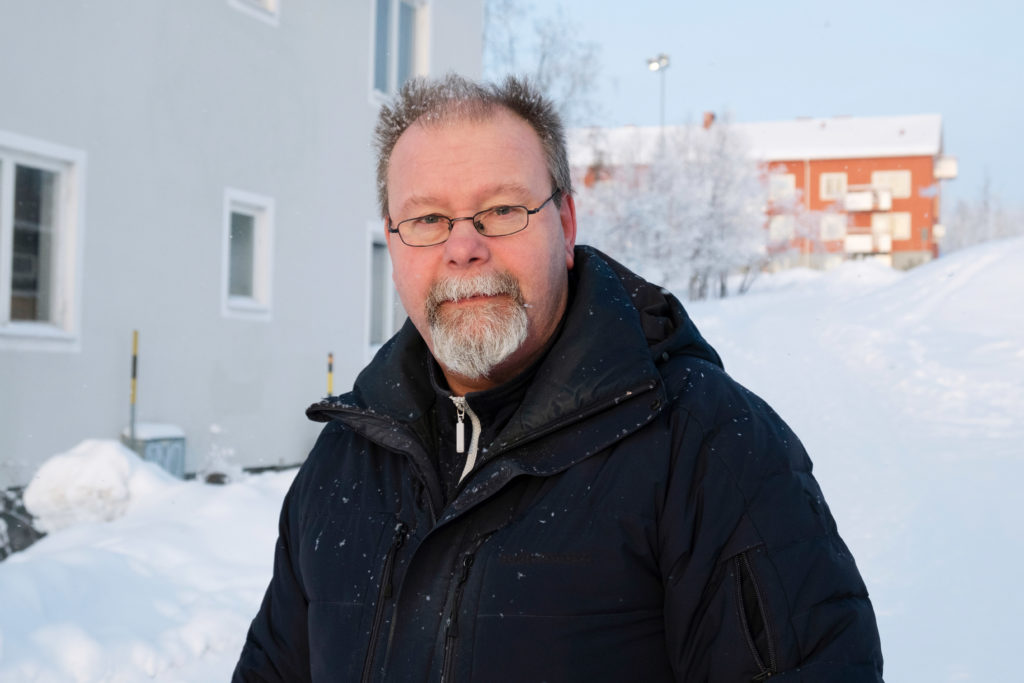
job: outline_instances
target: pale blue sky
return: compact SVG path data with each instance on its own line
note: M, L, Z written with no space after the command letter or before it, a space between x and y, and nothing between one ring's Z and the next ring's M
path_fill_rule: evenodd
M977 198L987 168L994 192L1008 205L1024 205L1024 146L1020 122L1024 111L1024 7L1018 2L990 0L952 2L916 0L865 0L839 3L804 0L766 2L756 1L560 0L578 38L600 42L601 89L605 110L601 125L657 125L659 118L659 75L647 71L646 59L664 51L673 62L666 72L666 123L698 122L703 111L730 111L735 121L781 120L800 116L942 114L945 152L959 158L959 178L943 184L947 210L956 198ZM545 14L547 3L535 3L536 13Z

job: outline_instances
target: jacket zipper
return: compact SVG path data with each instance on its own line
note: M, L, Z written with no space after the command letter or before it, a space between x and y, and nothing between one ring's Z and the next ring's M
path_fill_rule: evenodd
M382 570L380 587L370 634L370 638L361 678L362 683L366 683L372 680L373 666L379 633L383 620L385 603L390 599L393 593L392 579L395 557L408 536L408 526L403 522L399 522L396 526L391 546L386 556Z
M734 560L735 587L737 595L739 616L748 647L754 659L760 673L751 680L760 681L768 679L777 672L777 660L774 645L774 639L769 620L763 594L754 574L747 552L742 552ZM767 654L767 662L757 647L751 625L748 621L743 594L743 576L748 578L756 599L757 607L764 631Z
M445 633L445 640L440 683L450 683L454 674L454 656L455 643L459 635L459 612L464 589L469 577L472 566L475 560L475 554L486 539L491 534L485 534L476 540L468 551L462 556L461 569L457 581Z
M470 407L465 397L461 396L452 396L450 397L456 408L457 419L456 428L456 452L460 454L465 452L465 428L464 419L467 414L470 418L472 428L469 451L466 457L464 467L459 479L460 484L475 466L481 430L481 423L478 417Z

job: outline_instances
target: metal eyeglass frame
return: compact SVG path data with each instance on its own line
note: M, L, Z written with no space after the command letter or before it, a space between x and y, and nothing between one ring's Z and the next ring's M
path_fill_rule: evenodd
M449 239L454 226L455 222L460 221L470 220L478 233L486 237L498 238L515 234L527 228L529 224L529 217L539 212L562 192L560 188L556 188L549 197L536 208L530 209L523 205L499 205L482 210L471 216L451 218L440 214L431 214L410 218L392 225L391 216L387 217L388 224L387 228L390 233L398 235L403 244L412 247L425 247L434 246L445 243ZM410 244L406 242L400 231L400 226L404 223L419 220L429 216L448 221L448 233L442 240L428 244ZM499 235L489 235L481 231L483 224L477 222L477 218L503 206L509 208L526 209L526 220L523 226L517 230Z

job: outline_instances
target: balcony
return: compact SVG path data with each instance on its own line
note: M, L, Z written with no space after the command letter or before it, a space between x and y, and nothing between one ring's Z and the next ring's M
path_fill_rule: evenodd
M870 234L847 234L844 240L844 249L846 253L853 254L867 254L875 252L873 236Z
M947 180L956 179L958 172L958 167L957 158L950 156L940 156L935 159L933 170L934 177L938 180Z
M843 207L846 212L890 211L892 207L892 191L887 188L879 188L869 185L855 185L849 187L843 198Z

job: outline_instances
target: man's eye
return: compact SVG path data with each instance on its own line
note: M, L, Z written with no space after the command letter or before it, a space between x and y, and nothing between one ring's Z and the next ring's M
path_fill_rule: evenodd
M505 216L511 213L514 209L510 206L497 206L490 210L497 216Z
M440 223L445 219L441 216L437 215L427 215L429 216L424 216L417 219L417 223L418 222L425 225L434 225Z

